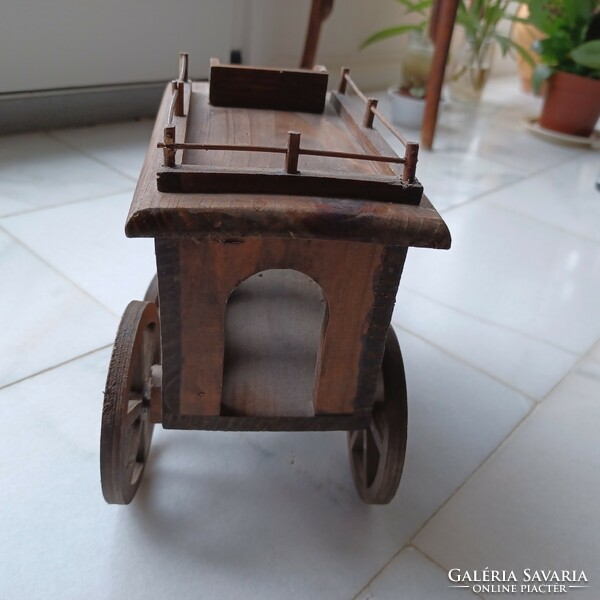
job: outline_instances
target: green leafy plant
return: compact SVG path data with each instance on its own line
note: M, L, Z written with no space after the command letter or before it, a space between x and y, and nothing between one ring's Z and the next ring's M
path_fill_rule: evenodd
M600 0L527 0L530 15L528 21L547 36L535 44L535 50L540 54L541 62L535 69L533 76L533 87L538 92L544 81L557 71L562 71L600 80Z
M490 39L496 42L500 47L503 55L512 49L519 53L527 62L533 66L533 60L528 51L506 35L497 30L500 20L523 21L514 15L516 8L519 3L515 0L461 0L457 12L456 23L464 29L465 35L476 57L483 56L482 50L485 44L489 44ZM415 14L422 18L417 22L410 24L404 24L383 29L368 37L361 45L361 49L377 42L413 31L426 32L432 0L395 0L404 7L407 14ZM462 73L458 72L454 77L460 77Z

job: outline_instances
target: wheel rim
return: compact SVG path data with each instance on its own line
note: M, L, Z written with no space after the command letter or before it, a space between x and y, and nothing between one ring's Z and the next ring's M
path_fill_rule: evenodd
M382 504L390 502L396 493L403 469L407 435L407 410L406 387L401 352L393 329L390 328L387 338L382 366L378 380L371 421L367 429L348 432L348 444L353 477L357 491L364 501L371 504Z
M155 304L147 302L132 302L127 308L119 325L108 373L103 411L101 438L101 478L104 497L108 503L127 504L132 500L140 483L150 448L153 426L149 419L151 366L159 360L160 338L158 313Z

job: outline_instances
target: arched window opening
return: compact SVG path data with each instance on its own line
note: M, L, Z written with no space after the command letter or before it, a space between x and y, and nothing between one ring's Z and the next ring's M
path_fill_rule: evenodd
M229 296L225 321L225 346L223 388L221 410L221 415L242 416L297 417L314 415L313 401L315 374L321 341L326 323L327 306L323 293L319 285L305 274L289 269L272 269L255 274L238 285Z

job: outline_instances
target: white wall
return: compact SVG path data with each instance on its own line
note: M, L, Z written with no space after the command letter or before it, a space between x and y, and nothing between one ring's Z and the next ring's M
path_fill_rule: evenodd
M273 65L296 65L300 58L311 0L127 0L6 0L0 11L0 93L83 86L167 80L176 76L178 51L189 50L192 76L207 76L209 57L216 56L227 62L230 49L241 46L246 63ZM335 0L334 9L322 32L319 60L335 73L343 63L363 71L372 70L370 77L384 85L397 74L397 54L403 40L388 42L359 53L359 43L377 28L401 17L401 10L393 0Z
M0 12L0 92L8 92L120 83L168 80L176 76L179 51L190 50L191 75L207 75L208 59L213 55L228 59L230 46L233 0L3 0Z

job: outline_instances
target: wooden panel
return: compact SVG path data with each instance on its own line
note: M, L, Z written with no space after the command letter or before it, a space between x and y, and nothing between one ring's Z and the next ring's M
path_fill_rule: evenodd
M370 417L361 417L342 415L334 415L307 417L225 417L221 416L213 417L168 415L163 422L163 426L168 429L206 430L219 431L345 431L363 429L369 426Z
M209 101L214 106L250 108L319 113L323 112L328 82L328 73L319 71L247 67L236 65L212 65L210 73L210 92Z
M265 170L222 170L218 171L208 168L191 170L177 169L161 170L158 174L158 190L163 192L184 193L211 193L244 194L250 191L255 194L310 196L320 196L332 198L345 198L368 199L372 201L419 204L422 196L422 187L415 185L408 185L398 178L390 178L329 174L321 172L308 172L304 171L300 174L287 174L283 171Z
M368 406L373 391L369 382L361 383L360 378L370 374L364 369L366 352L370 343L377 339L378 352L382 352L385 328L378 324L373 330L373 316L383 302L393 306L393 298L379 292L384 248L380 245L271 238L248 238L234 243L181 239L179 253L180 271L170 284L180 288L180 316L172 313L176 308L174 303L164 304L161 294L161 320L180 319L180 332L176 339L179 346L180 370L176 375L169 368L176 364L177 352L164 356L166 393L163 404L166 413L204 416L221 415L222 378L224 349L225 307L231 291L242 281L255 273L273 268L289 268L307 274L321 286L328 305L328 323L320 346L313 402L315 414L351 414L356 406ZM250 390L252 398L268 402L263 389ZM180 383L178 397L171 381L166 381L167 376ZM174 326L167 326L167 330L173 333ZM359 388L365 397L358 398ZM165 287L160 280L161 291Z
M170 95L170 86L161 106L144 165L131 206L126 227L126 234L131 237L160 236L191 236L217 239L260 235L320 239L342 239L358 242L377 242L388 245L450 248L450 234L444 222L424 195L419 206L317 197L276 197L257 194L234 195L230 194L173 194L159 192L156 188L156 173L160 168L163 153L156 146L162 139L163 125ZM206 90L206 84L194 84L194 91ZM338 127L328 123L332 136ZM237 131L241 137L245 128L241 127Z

